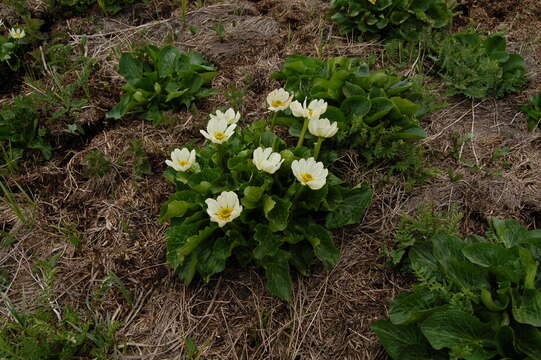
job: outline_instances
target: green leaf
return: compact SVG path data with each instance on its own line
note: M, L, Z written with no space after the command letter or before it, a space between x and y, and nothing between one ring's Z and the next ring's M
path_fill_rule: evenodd
M515 289L511 292L512 296L512 312L515 320L520 323L534 326L541 327L541 292L537 290L525 290L523 294L519 295L518 291Z
M477 243L466 246L462 251L466 258L473 263L483 267L489 268L491 272L497 274L501 280L508 280L515 283L519 282L522 271L519 261L519 254L517 248L506 248L499 244L487 243Z
M297 225L297 231L303 233L312 245L316 256L328 270L334 267L340 255L339 251L335 246L332 239L332 234L322 226L314 223L307 222L302 225Z
M347 114L347 116L364 116L369 113L371 107L371 103L366 96L360 95L356 95L358 96L353 96L349 97L343 101L341 105L341 109L343 113Z
M243 190L244 196L241 201L242 205L247 209L252 209L257 208L260 204L260 200L265 191L265 186L248 186Z
M387 115L394 107L394 103L390 100L382 97L372 98L371 101L372 105L368 114L364 120L369 124L371 124Z
M280 251L280 247L283 242L282 237L277 235L270 230L266 225L258 224L255 229L254 239L258 243L257 247L253 250L253 255L256 260L260 260L266 257L273 257Z
M127 93L122 95L118 104L112 108L109 112L106 113L106 118L112 118L118 120L122 118L134 105L134 102L131 94Z
M119 73L129 81L137 80L143 77L143 63L137 59L130 53L123 53L120 59L119 64Z
M238 240L229 236L224 236L215 240L210 252L203 262L199 262L199 269L204 281L208 283L213 275L222 272L225 268L227 260L231 255L234 248L240 244Z
M389 355L394 360L434 360L449 359L444 356L445 352L437 352L433 350L419 329L417 325L394 325L389 321L379 320L371 323L371 328L378 337L380 341Z
M161 78L165 78L171 76L176 69L176 65L177 59L180 55L180 51L176 47L172 46L165 46L160 52L158 61L156 65L158 73Z
M399 139L410 140L420 140L426 138L427 134L425 130L419 127L413 127L394 134L395 137Z
M292 207L292 203L286 199L282 199L276 196L270 197L265 195L264 204L264 212L265 216L269 222L269 227L270 231L274 232L279 231L283 231L287 227L290 209Z
M517 349L526 355L532 360L541 359L541 330L527 325L518 325L514 327L516 335L515 337L516 345Z
M372 197L372 191L370 187L367 183L363 183L350 190L339 188L340 194L339 199L332 205L334 209L326 215L325 226L329 229L336 229L344 226L358 223L363 216L365 211L371 203Z
M435 349L440 350L444 348L457 349L468 347L477 348L483 341L490 341L494 338L495 334L489 325L483 323L477 318L461 310L449 309L433 314L423 322L420 327L422 332Z
M440 292L432 290L426 287L421 286L416 288L411 292L398 294L393 300L390 307L389 312L390 319L393 324L400 325L405 325L423 320L436 311L440 311L446 309L445 303L446 299Z
M399 97L391 97L390 99L391 101L396 107L400 112L402 114L406 116L411 117L415 116L415 115L420 108L420 106L407 99Z
M281 250L277 255L271 258L267 258L262 261L262 265L264 268L267 281L266 286L269 292L283 300L288 301L291 299L292 287L292 283L290 275L289 262L289 253Z
M517 245L523 240L528 237L528 230L523 227L519 222L513 219L508 219L504 220L493 217L488 220L491 228L495 234L497 239L507 247Z

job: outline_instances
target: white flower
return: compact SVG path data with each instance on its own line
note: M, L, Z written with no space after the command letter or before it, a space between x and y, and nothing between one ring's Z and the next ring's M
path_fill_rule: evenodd
M327 104L323 99L312 100L308 106L306 104L306 98L302 104L297 101L293 101L290 105L291 113L296 117L302 117L310 119L319 118L322 114L326 112L327 108Z
M195 163L196 157L196 151L194 150L190 151L186 148L181 149L176 149L171 152L171 160L165 160L166 164L171 167L177 171L182 171L182 172L186 171L192 167Z
M322 114L326 112L327 108L327 104L324 100L320 99L316 99L318 100L312 100L308 106L308 118L312 119L317 118L319 118Z
M260 147L255 149L253 153L253 162L258 170L266 172L270 174L274 174L280 167L284 160L279 153L273 152L271 147L265 148Z
M240 205L238 196L233 192L227 192L223 191L216 199L209 198L204 201L207 205L207 212L210 216L211 220L218 223L219 227L223 227L226 223L230 222L236 218L241 214L243 207Z
M214 143L221 144L226 141L232 136L237 125L235 124L228 124L227 120L223 117L214 117L209 120L207 127L207 131L203 130L200 130L201 134Z
M223 112L219 110L216 111L216 114L210 114L211 119L216 118L220 119L224 119L227 121L227 125L235 124L239 121L240 117L240 112L235 112L235 110L231 108L229 108L229 109L224 112Z
M311 134L315 136L325 138L329 138L335 135L338 130L337 122L332 123L326 118L322 118L316 119L317 118L309 120L308 129Z
M324 186L326 182L326 178L328 174L328 170L324 168L323 162L316 162L313 157L306 159L294 160L291 166L293 173L298 180L302 185L306 185L313 190L319 190Z
M293 95L290 95L287 91L282 88L274 90L268 94L266 99L269 106L268 109L272 111L278 111L285 110L289 107L293 97Z
M23 29L11 28L9 32L9 37L16 39L21 39L25 37L25 32Z

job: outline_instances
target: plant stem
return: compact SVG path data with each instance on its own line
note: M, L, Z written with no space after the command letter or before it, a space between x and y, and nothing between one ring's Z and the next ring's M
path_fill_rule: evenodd
M318 137L318 139L315 145L314 146L314 160L317 160L320 150L322 143L324 139L323 137Z
M277 114L279 112L275 111L273 114L271 122L271 124L270 128L271 132L274 132L275 122L276 122Z
M225 169L223 148L222 144L218 144L216 143L214 144L217 150L218 160L218 165L223 168Z
M308 127L309 118L305 118L302 130L301 131L300 135L296 148L300 148L303 144L306 131Z

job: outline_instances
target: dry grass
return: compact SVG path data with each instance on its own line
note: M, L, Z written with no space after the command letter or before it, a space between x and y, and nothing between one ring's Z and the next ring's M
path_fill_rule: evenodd
M29 165L7 181L11 187L17 182L30 191L35 202L33 227L25 226L6 205L0 203L0 228L11 232L19 241L8 247L0 247L0 266L12 275L3 297L20 309L31 309L44 286L42 274L34 272L35 263L61 252L51 302L59 317L63 306L70 305L91 311L99 319L123 321L119 334L119 350L126 359L183 359L184 340L190 338L198 345L204 359L383 359L387 358L369 327L373 320L386 317L388 300L407 286L407 281L387 267L381 249L392 244L392 235L402 213L413 213L421 203L431 202L437 209L459 208L464 214L463 229L468 232L480 232L487 216L515 217L532 226L541 227L541 134L527 134L524 115L517 112L516 105L524 101L524 94L504 100L475 102L452 98L450 106L433 114L425 121L429 136L424 143L429 164L441 173L428 183L407 192L401 179L383 182L381 172L364 168L354 153L347 153L339 162L348 180L355 182L366 180L376 183L375 199L362 224L334 233L342 254L336 267L328 274L317 268L311 278L295 278L294 298L288 305L266 294L261 274L251 269L229 269L206 285L197 283L185 288L165 263L165 226L157 221L158 209L173 189L161 176L168 151L197 136L197 130L210 111L229 102L226 94L231 88L244 89L242 112L249 121L261 116L265 94L279 85L269 77L292 52L318 56L365 56L381 52L378 43L356 43L338 36L336 28L322 17L327 5L317 0L274 1L268 0L257 2L223 2L189 10L187 24L198 28L192 36L176 12L165 18L149 19L139 24L131 12L114 18L72 19L56 26L69 32L72 45L80 44L84 33L90 33L84 53L100 60L91 82L97 94L109 83L108 91L89 107L89 116L102 129L75 149L68 149L43 165ZM220 91L201 106L199 114L177 113L175 126L155 127L133 118L116 123L104 123L103 113L114 101L122 82L115 70L119 52L144 41L159 44L165 41L204 52L221 69L213 84ZM530 41L526 47L512 42L528 59L531 82L527 95L540 90L541 82L540 45ZM137 138L148 153L154 174L139 180L133 179L133 155L129 150L129 142ZM87 153L99 149L112 164L111 172L102 177L85 177L83 162ZM96 298L104 279L112 272L121 278L131 297L131 306L117 287ZM514 25L510 35L525 41L524 30ZM511 151L503 158L494 158L494 151L507 147ZM223 26L226 34L222 40L214 30L217 23ZM457 145L453 133L459 138L473 134L466 142ZM463 177L451 182L448 168ZM494 19L484 14L479 20L487 24ZM157 11L158 0L149 5L149 12ZM68 241L71 236L79 240L78 245ZM3 304L0 313L9 316Z

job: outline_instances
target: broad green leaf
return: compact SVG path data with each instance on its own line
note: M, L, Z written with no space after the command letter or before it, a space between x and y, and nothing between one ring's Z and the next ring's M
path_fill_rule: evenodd
M275 196L271 198L269 196L265 196L264 203L264 210L265 216L269 222L269 227L270 231L274 232L279 231L283 231L287 226L288 222L289 214L292 204L289 200L280 198Z
M513 219L499 219L494 217L489 219L490 225L498 240L502 243L507 247L510 247L518 244L528 237L528 230L523 227L519 222Z
M197 234L187 237L183 245L175 250L176 254L182 263L182 260L196 249L200 244L211 236L217 228L217 226L215 223L211 223L211 224L200 230Z
M199 269L204 281L208 283L213 275L222 272L225 268L227 260L231 255L233 250L239 243L237 240L224 236L215 240L211 248L207 257L205 257L204 262L198 262Z
M427 134L425 130L419 127L414 127L402 131L395 134L394 136L397 138L407 140L420 140L426 138Z
M526 324L538 327L541 327L541 291L535 290L525 290L521 296L515 288L511 293L512 295L512 311L514 319L519 323Z
M400 112L402 114L406 116L411 117L415 116L415 115L420 108L420 106L407 99L399 97L391 97L390 99L392 102Z
M310 267L314 261L314 255L313 250L310 246L305 243L301 243L290 247L290 256L291 254L290 262L293 267L303 276L308 276L310 273ZM299 239L303 240L305 236L299 235Z
M175 269L184 263L185 256L181 256L177 251L184 246L189 238L195 234L208 223L208 219L204 220L199 220L189 223L184 222L179 224L172 225L168 230L166 234L167 236L167 260L174 269Z
M445 348L454 349L458 349L466 347L476 348L484 341L491 341L495 335L494 331L489 326L470 314L460 310L448 309L449 310L440 311L433 314L428 318L422 322L420 327L422 332L434 348L438 350Z
M260 260L266 257L274 257L278 252L283 242L282 237L274 233L265 225L258 224L255 229L254 240L258 243L257 247L253 250L253 255L256 260Z
M364 120L369 124L373 124L377 120L381 119L391 111L394 107L394 103L390 100L386 98L382 97L378 97L370 100L372 105L368 114Z
M439 360L448 359L443 352L438 352L432 349L430 345L419 329L418 325L394 325L389 321L379 320L371 323L371 328L378 337L380 341L389 355L394 360Z
M500 280L506 280L518 283L521 276L521 267L519 261L519 255L518 248L506 248L499 244L487 243L477 243L469 245L462 249L462 252L469 261L480 266L487 268L492 272L496 274Z
M389 312L390 319L393 324L400 325L405 325L423 320L436 311L440 311L446 309L445 303L446 299L440 292L432 290L426 287L416 287L412 292L402 293L398 294L393 300L390 307Z
M354 96L350 96L342 102L341 107L342 112L349 116L357 116L362 117L369 113L371 106L371 102L366 96L362 95L358 95Z
M338 249L335 246L333 242L331 233L323 227L314 223L305 223L302 225L298 225L297 228L300 233L304 232L306 237L312 245L316 257L322 262L326 269L331 269L337 262L340 254Z
M528 360L534 360L541 359L541 330L532 326L524 325L519 325L515 326L514 325L516 346L518 350L529 357Z
M367 183L363 183L350 190L341 189L341 199L335 204L333 204L334 210L328 213L325 220L325 226L329 229L336 229L344 226L358 223L363 216L365 211L370 204L372 197L372 191L370 187Z
M267 258L262 261L262 265L264 268L267 281L266 286L269 292L283 300L288 301L291 299L292 287L292 283L290 275L289 262L289 253L281 250L277 255L271 258Z
M247 209L252 209L257 208L260 204L260 200L265 190L265 186L248 186L243 190L244 196L241 201L242 205Z
M177 59L180 54L180 52L176 47L172 46L165 46L160 52L158 61L156 65L158 73L161 78L165 78L171 76L176 69L176 65Z
M120 99L119 103L113 107L110 111L106 113L106 118L112 118L118 120L122 118L134 105L134 102L131 94L123 94Z
M120 59L119 64L119 73L129 81L140 79L143 75L143 63L137 59L130 53L123 53Z

